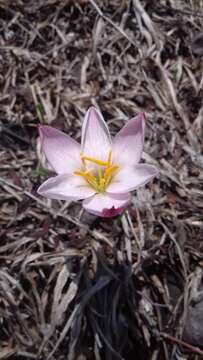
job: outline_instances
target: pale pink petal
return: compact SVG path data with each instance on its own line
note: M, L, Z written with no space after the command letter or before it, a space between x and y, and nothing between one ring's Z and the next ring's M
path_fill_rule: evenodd
M54 170L59 174L71 173L81 166L80 157L80 145L73 139L69 136L62 132L52 127L48 126L39 125L39 132L42 144L42 148L48 161Z
M106 194L108 193L101 194L101 193L95 195L89 199L84 200L83 203L83 207L89 212L99 216L106 217L113 217L121 213L128 205L131 199L131 195L129 193L121 194Z
M64 174L63 175L59 175L55 177L50 178L47 180L39 187L37 192L41 195L51 199L66 200L76 200L85 199L95 194L95 190L87 185L83 178L76 175Z
M140 113L139 115L135 117L128 121L126 125L121 129L115 137L113 141L112 149L113 153L113 162L119 165L128 165L126 166L136 165L140 160L143 149L144 139L144 134L145 122L144 113Z
M107 160L109 150L111 149L111 140L108 128L100 112L94 107L90 107L85 116L82 128L82 137L81 150L83 154L103 161Z
M158 174L158 172L157 168L151 165L145 164L139 164L134 167L125 167L119 171L118 172L112 180L107 189L108 194L109 193L124 193L135 190L137 188L149 182L152 178Z

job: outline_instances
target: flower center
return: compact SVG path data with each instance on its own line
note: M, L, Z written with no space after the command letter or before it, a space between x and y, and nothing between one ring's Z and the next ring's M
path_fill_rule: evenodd
M78 171L75 171L74 174L83 177L89 185L95 189L98 193L103 193L111 181L113 177L117 171L119 167L117 165L113 164L112 163L112 151L110 150L108 154L107 161L102 161L98 159L81 154L81 158L83 165L83 169ZM88 168L89 163L91 164L98 165L92 169Z

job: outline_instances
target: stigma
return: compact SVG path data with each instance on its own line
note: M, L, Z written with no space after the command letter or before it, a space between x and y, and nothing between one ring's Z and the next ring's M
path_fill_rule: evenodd
M99 159L81 154L81 160L83 165L81 170L75 171L74 174L83 177L88 184L95 189L97 193L103 193L106 189L110 183L117 172L119 168L117 165L112 163L112 150L110 150L107 155L107 160L103 161ZM88 165L93 165L91 164L97 165L92 168Z

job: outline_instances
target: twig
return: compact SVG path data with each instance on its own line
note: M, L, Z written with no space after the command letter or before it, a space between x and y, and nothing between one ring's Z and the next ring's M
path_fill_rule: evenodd
M203 357L203 351L200 350L200 348L194 346L181 340L166 333L160 333L160 336L165 339L177 344L184 347L194 353L200 356L201 356L202 359Z

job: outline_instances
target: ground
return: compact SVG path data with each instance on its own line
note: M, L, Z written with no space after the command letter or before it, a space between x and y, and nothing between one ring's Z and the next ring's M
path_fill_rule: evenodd
M203 4L201 0L103 0L64 0L20 0L14 1L0 0L0 133L0 156L1 160L0 189L0 359L45 359L49 360L114 359L177 359L182 356L187 359L203 358L203 336L202 329L203 307L201 299L203 258L203 157L202 153L203 85L202 65L203 47ZM146 114L146 133L143 160L159 167L159 176L146 186L134 193L132 203L124 214L113 219L98 218L84 212L80 203L47 200L37 195L36 189L51 174L41 152L37 127L38 123L53 125L79 140L81 135L81 122L89 105L97 106L103 114L113 136L128 119L142 111Z

